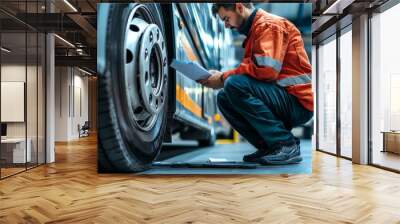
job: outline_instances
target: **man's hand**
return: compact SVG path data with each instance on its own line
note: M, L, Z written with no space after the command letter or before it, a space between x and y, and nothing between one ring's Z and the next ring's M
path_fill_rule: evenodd
M221 77L223 74L222 72L215 70L209 70L209 72L213 75L205 79L197 80L197 82L209 88L217 89L222 88L224 84L221 78Z

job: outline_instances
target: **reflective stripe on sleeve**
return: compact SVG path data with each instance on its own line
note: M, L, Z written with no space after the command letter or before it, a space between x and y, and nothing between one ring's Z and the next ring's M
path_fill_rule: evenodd
M266 56L255 56L256 64L258 66L264 66L273 68L277 73L279 73L281 69L282 65L280 62L270 57Z
M289 77L282 79L276 81L277 85L284 87L285 87L298 84L304 84L311 83L311 79L309 74L302 74L304 75L292 76L294 77Z

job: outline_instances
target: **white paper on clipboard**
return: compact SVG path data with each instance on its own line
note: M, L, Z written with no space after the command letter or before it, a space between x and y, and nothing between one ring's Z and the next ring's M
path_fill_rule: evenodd
M212 75L204 68L200 65L194 62L184 62L173 59L173 60L170 66L176 70L180 72L187 77L195 81L207 78Z

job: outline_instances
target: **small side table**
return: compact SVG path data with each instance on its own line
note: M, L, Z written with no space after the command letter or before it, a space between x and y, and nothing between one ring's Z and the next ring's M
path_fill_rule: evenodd
M389 152L393 153L400 154L400 131L384 131L380 132L383 133L383 148L382 152Z

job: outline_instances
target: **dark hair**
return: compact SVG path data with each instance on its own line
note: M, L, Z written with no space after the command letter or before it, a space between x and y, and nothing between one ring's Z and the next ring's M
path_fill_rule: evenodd
M233 11L235 9L236 5L235 3L214 3L212 6L212 12L215 17L221 7L224 7L225 9ZM245 7L249 9L253 9L254 8L253 3L240 3Z

